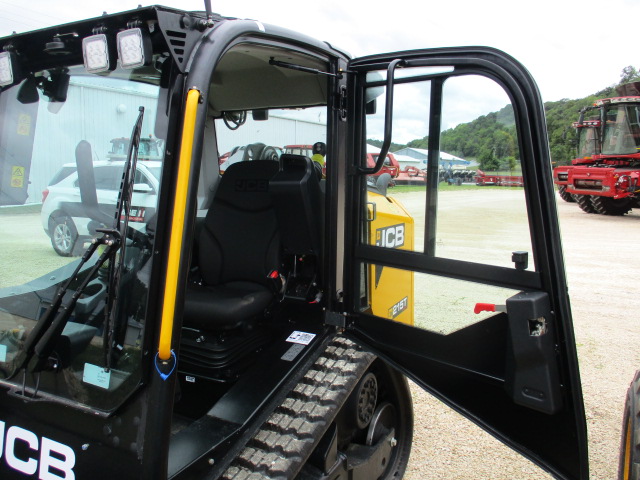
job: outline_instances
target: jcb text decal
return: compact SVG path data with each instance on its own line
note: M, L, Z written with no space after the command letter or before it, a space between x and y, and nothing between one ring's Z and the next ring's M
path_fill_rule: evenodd
M399 224L376 229L376 246L391 248L398 248L404 245L405 239L405 224Z
M45 437L39 438L35 433L17 426L6 426L4 421L0 421L0 457L4 457L4 463L13 469L30 476L37 475L38 480L75 480L75 474L73 470L76 459L73 448Z

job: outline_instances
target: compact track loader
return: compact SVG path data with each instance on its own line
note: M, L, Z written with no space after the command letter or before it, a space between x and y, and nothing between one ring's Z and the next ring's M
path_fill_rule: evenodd
M0 478L5 479L203 479L288 478L311 479L400 479L405 472L412 444L413 417L408 378L557 478L588 479L585 419L555 204L542 102L533 79L517 61L500 51L483 47L428 49L352 58L329 43L258 21L153 6L0 38L0 429ZM491 96L513 106L524 189L500 189L494 211L484 201L456 203L456 197L438 189L440 133ZM388 174L379 175L394 134L417 124L430 141L425 187L394 187ZM147 160L139 146L149 137L162 146L158 187L141 181L136 169ZM309 145L325 143L325 174L309 157L285 153L284 145ZM128 147L124 165L115 176L93 164L108 161L114 137ZM52 250L45 229L53 220L75 256L59 256ZM52 212L42 209L40 192L56 185L58 208ZM376 166L366 165L368 139L381 140ZM460 226L457 215L471 211L477 217L472 230Z

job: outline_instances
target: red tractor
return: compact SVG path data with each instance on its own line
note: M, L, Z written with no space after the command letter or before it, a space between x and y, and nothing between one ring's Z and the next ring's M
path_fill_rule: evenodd
M575 200L583 211L590 213L599 213L609 215L624 215L634 208L639 208L640 148L640 81L617 87L619 97L597 100L592 107L587 107L581 111L580 120L573 125L579 132L578 157L572 161L572 166L562 166L554 168L554 178L562 198L568 201ZM588 112L592 113L585 119Z

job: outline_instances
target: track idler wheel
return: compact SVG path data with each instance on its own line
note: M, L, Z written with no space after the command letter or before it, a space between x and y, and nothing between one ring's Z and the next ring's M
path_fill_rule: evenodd
M368 372L359 382L349 400L349 404L345 407L350 411L349 415L352 419L355 427L361 430L368 427L374 415L378 398L378 382L376 376L372 372Z

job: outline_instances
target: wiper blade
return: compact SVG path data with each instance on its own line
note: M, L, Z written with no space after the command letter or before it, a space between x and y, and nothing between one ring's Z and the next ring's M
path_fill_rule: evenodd
M129 147L118 198L116 214L114 221L113 230L118 232L121 240L119 257L116 262L115 253L113 260L109 262L109 267L107 295L107 303L105 311L105 326L103 340L105 356L104 360L106 369L110 371L113 357L113 350L117 345L119 349L123 348L117 344L116 332L118 329L116 301L118 296L118 289L124 268L126 245L126 235L129 221L134 182L144 114L144 106L139 106L139 113L130 138Z

